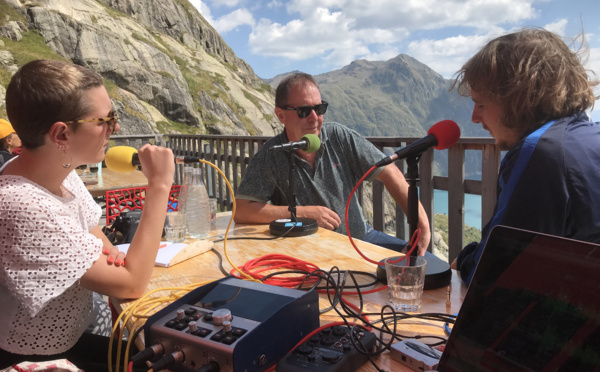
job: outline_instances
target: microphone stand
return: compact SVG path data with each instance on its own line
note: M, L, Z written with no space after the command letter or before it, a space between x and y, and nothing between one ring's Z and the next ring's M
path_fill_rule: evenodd
M289 156L289 194L291 195L291 199L286 198L288 201L288 209L291 215L289 219L279 219L271 222L269 227L271 234L278 236L306 236L316 233L318 229L318 224L316 220L311 218L297 218L296 213L296 201L295 178L296 162L294 156L295 150L287 151Z
M414 156L406 157L407 171L405 177L409 187L407 205L407 220L409 227L409 242L418 228L419 214L419 200L417 183L419 180L419 172L418 163L422 155L422 152ZM432 254L421 257L427 261L426 266L424 289L433 289L448 286L450 283L452 274L449 264ZM379 280L387 284L387 279L385 266L378 265L377 274ZM418 252L418 248L415 248L410 257L417 257ZM399 255L390 259L400 258ZM385 262L385 259L380 262Z
M407 172L405 178L409 186L407 205L407 220L409 227L409 240L411 239L418 227L418 206L419 202L417 182L419 181L419 174L418 163L421 157L422 153L421 153L416 156L406 158L407 168ZM417 256L417 248L412 253L413 258Z

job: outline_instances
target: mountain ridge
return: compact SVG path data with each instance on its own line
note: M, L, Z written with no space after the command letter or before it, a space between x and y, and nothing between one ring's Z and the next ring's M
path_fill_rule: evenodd
M11 76L19 66L34 58L62 58L88 67L103 75L109 94L120 116L122 134L177 133L248 135L274 135L283 129L274 114L274 88L284 75L262 81L247 63L239 58L195 8L187 0L149 0L141 1L97 0L36 0L23 4L18 0L0 0L0 11L6 15L0 22L0 87L0 99ZM488 136L479 126L469 126L472 101L447 90L452 82L405 53L386 61L356 60L339 69L315 76L324 97L331 104L324 120L339 122L367 136L424 136L429 127L440 120L451 119L458 123L464 136ZM0 116L6 117L2 99L0 103Z

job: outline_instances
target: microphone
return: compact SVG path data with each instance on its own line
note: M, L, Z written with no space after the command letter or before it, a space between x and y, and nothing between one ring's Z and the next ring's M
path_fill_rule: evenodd
M460 129L454 121L450 120L443 120L433 125L428 131L428 135L407 146L400 149L393 155L386 157L376 164L377 167L387 165L396 160L418 155L427 150L428 148L433 147L438 150L443 150L448 148L455 144L460 137Z
M116 146L108 149L105 156L105 163L108 169L121 173L133 172L140 163L137 149L127 146ZM175 164L182 164L197 163L201 160L199 157L183 156L175 156Z
M276 150L290 151L301 150L305 151L307 153L313 153L319 150L321 144L320 140L318 136L313 134L307 134L302 137L300 141L292 141L285 144L280 145L276 145L269 148L269 151Z

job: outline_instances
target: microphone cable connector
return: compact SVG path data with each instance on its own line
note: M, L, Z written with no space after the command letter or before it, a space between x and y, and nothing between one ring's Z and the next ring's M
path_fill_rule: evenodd
M215 361L213 360L199 368L194 371L197 372L219 372L220 370L219 364Z
M155 344L151 346L144 349L136 354L130 358L130 362L133 362L133 364L137 364L143 362L154 359L164 354L164 348L162 344Z
M184 361L185 357L183 351L176 351L172 353L164 356L156 362L152 364L153 371L159 371L167 369L172 369L176 364Z

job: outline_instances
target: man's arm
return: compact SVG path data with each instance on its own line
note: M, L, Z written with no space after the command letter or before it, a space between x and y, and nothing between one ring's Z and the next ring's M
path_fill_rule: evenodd
M236 213L234 217L235 222L241 224L245 223L250 224L267 224L277 219L290 218L290 213L287 206L278 206L245 199L236 198ZM315 219L320 227L331 230L337 228L341 222L340 217L333 211L326 207L320 206L296 206L296 214L298 218L311 218Z
M376 178L378 180L384 183L385 187L404 212L407 213L408 209L408 192L409 186L400 170L393 164L388 164L380 173ZM419 214L418 227L421 231L420 239L418 245L418 255L424 255L431 239L430 225L425 210L419 201Z

